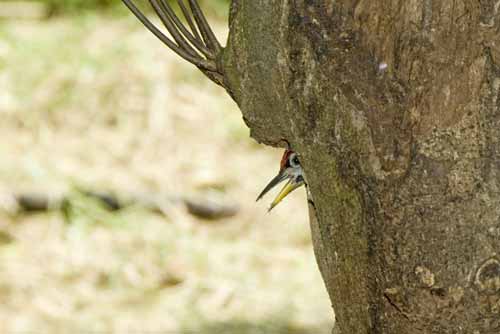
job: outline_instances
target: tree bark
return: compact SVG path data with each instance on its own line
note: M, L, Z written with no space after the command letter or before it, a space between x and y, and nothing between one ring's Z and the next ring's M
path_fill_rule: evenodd
M257 141L280 147L286 142L298 153L306 174L310 204L311 222L316 257L336 314L336 333L348 334L365 333L403 334L424 333L500 333L500 38L499 1L372 0L232 0L229 41L223 59L226 86L240 107L253 136Z

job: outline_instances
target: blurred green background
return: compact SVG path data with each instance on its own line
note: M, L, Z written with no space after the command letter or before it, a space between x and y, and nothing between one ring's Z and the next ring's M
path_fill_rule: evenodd
M122 6L121 0L33 0L47 5L50 11L54 13L73 13L84 10L100 11L108 9L115 9L118 7ZM216 13L223 16L229 4L230 0L200 0L199 3L203 6L208 13ZM167 0L171 3L176 3L176 0Z
M41 14L22 18L9 7L20 2L0 2L0 224L0 333L128 333L132 332L193 333L331 333L332 311L314 258L309 231L305 190L299 189L269 214L266 210L273 194L256 204L255 197L277 171L282 151L263 147L251 140L237 107L224 91L210 82L193 67L179 59L152 36L117 1L51 0ZM239 208L236 215L219 219L207 219L193 214L185 202L186 198ZM66 199L62 208L54 204L48 212L26 213L18 206L19 193ZM225 42L227 34L227 1L207 1L203 4L220 40ZM134 201L122 210L114 211L92 196L88 196L87 190L123 197L147 198L148 202ZM150 199L159 200L152 210Z
M84 9L89 10L101 10L113 6L119 5L121 2L121 0L39 0L37 1L48 5L50 9L60 12L67 12Z

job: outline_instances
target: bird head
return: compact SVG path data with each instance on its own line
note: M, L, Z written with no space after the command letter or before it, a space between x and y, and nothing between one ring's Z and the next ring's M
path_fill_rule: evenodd
M271 204L269 211L270 211L285 198L288 194L305 184L303 174L303 170L297 155L293 150L286 150L281 160L279 173L271 180L258 197L257 201L261 199L264 195L277 185L286 180L287 182Z

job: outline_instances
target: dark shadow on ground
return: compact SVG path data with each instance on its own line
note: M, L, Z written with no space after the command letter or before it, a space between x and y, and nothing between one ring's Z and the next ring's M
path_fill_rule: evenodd
M251 322L247 320L235 320L216 322L206 322L192 328L187 328L180 332L183 334L330 334L333 327L333 323L327 323L319 324L316 326L305 327L302 325L296 325L282 318L275 319L268 319L257 322Z

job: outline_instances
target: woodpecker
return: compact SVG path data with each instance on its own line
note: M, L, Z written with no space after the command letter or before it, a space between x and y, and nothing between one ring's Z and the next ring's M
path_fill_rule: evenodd
M281 182L288 180L285 185L271 204L268 210L269 212L286 197L291 192L305 184L303 170L297 155L294 151L287 149L284 153L280 165L280 169L278 175L272 179L260 194L257 199L258 202L264 195Z

